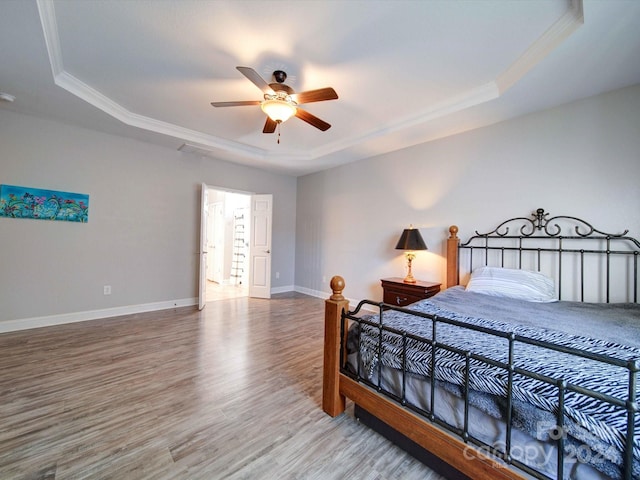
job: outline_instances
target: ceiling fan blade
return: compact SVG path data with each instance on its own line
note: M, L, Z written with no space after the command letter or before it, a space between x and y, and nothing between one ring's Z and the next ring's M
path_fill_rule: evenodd
M325 131L329 129L331 125L317 117L306 111L298 107L295 116L315 127L321 130L321 131Z
M263 129L263 133L274 133L276 129L277 123L269 117L267 115L267 118Z
M330 87L320 89L303 92L293 95L294 100L299 104L338 99L338 96L334 89Z
M266 81L253 69L249 67L237 66L237 70L239 71L255 85L261 90L265 93L269 94L273 94L275 93Z
M243 106L260 105L261 101L232 101L228 102L211 102L211 105L215 107L222 107Z

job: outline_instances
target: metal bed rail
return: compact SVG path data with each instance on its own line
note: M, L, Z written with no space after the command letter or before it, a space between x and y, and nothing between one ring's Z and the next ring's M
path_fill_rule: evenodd
M341 337L343 344L340 350L340 365L342 373L357 381L365 384L405 407L462 438L464 442L475 446L539 479L552 479L540 471L536 470L512 456L512 429L513 379L516 374L555 386L558 392L556 418L558 432L564 432L565 394L571 391L609 404L626 411L627 421L624 443L622 478L626 480L632 480L634 447L636 435L635 428L639 407L636 396L638 373L640 369L640 359L626 360L505 332L382 303L362 300L353 311L341 313ZM514 352L515 346L520 343L559 352L573 356L603 363L624 369L628 378L627 395L624 399L616 397L572 383L561 377L552 377L523 368ZM469 388L472 360L504 370L507 374L506 399L506 436L503 449L497 448L469 434ZM360 371L360 337L362 329L358 328L357 372L347 369L346 348L348 321L370 326L378 331L378 353L383 351L383 333L396 335L402 338L402 387L400 393L389 391L382 386L382 361L377 362L377 382L373 382L362 376ZM455 427L435 416L436 389L437 353L441 349L464 357L465 367L462 385L464 408L463 428ZM505 339L508 343L507 362L496 360L480 353L439 342L437 337L439 324L447 324ZM409 340L422 343L431 350L431 364L428 369L432 374L428 378L431 388L430 401L428 411L406 399L406 386L407 376L412 373L407 371L407 348ZM385 310L392 310L429 319L432 323L431 338L425 338L384 325ZM553 435L557 445L557 479L564 479L565 447L565 438L563 434ZM365 304L378 307L377 321L368 320L357 315Z

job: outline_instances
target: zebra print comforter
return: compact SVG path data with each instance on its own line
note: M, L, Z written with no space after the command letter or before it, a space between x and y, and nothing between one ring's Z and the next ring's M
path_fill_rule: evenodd
M631 304L603 305L563 302L543 304L493 297L464 291L463 287L456 287L408 307L413 310L495 330L606 355L627 361L640 361L640 306ZM565 398L565 417L563 429L570 443L590 450L585 461L612 478L620 478L627 422L627 411L576 392L567 391ZM572 358L567 354L518 343L514 352L516 366L534 372L556 378L622 399L628 399L629 372L625 369L586 359ZM541 441L554 436L550 431L545 439L540 437L539 421L553 419L558 411L558 387L525 376L515 375L513 380L514 420L518 427ZM507 371L478 360L471 360L469 387L476 407L497 418L504 412L507 384ZM360 364L368 378L374 378L378 365L402 369L402 337L387 331L383 333L382 351L379 347L379 328L363 325L360 329ZM436 342L477 353L501 362L508 362L508 344L505 339L451 325L438 323ZM439 384L462 397L466 361L463 356L436 348L435 377ZM395 311L384 311L383 324L430 340L432 333L432 320ZM409 339L407 346L406 370L411 373L431 377L431 344ZM635 413L633 477L640 478L640 414ZM378 315L369 317L370 321L378 322Z

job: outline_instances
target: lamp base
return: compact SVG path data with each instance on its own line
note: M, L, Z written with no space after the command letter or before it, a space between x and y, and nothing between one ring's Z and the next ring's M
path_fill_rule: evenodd
M417 283L416 279L413 277L412 272L412 261L415 257L415 254L411 252L407 252L406 254L407 262L407 274L403 281L405 283L411 283L409 284Z

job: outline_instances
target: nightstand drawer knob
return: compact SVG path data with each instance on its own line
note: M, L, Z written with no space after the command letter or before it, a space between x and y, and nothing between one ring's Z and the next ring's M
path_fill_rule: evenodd
M396 301L397 305L401 305L403 303L407 301L407 297L402 298L398 296L396 296Z

